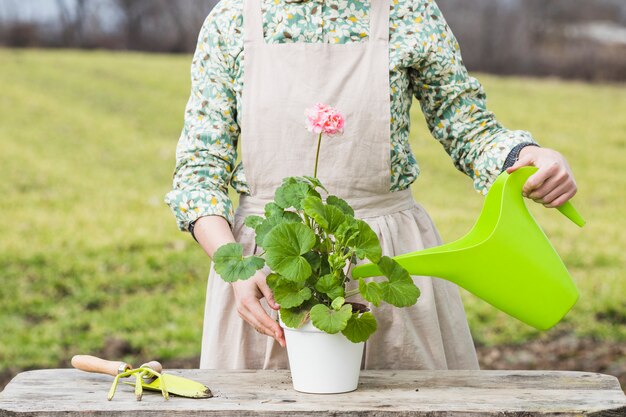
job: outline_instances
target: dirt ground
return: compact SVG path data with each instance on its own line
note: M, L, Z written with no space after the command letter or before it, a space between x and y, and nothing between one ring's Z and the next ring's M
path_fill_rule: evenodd
M596 372L616 376L620 381L622 389L626 389L626 344L609 343L597 341L591 338L578 338L570 334L565 333L546 341L533 341L520 345L502 345L494 347L485 347L481 346L477 348L481 369L520 370L562 370ZM172 369L181 368L198 368L199 358L194 357L163 361L164 367ZM123 356L128 345L120 340L119 343L108 343L101 355L107 358L113 358ZM4 387L17 372L17 370L0 372L0 390ZM70 365L65 363L58 366L65 367Z

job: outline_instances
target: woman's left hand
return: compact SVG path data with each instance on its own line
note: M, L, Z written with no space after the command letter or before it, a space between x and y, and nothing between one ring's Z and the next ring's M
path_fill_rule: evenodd
M547 207L551 208L560 206L573 197L577 191L577 187L571 170L565 158L558 152L551 149L534 146L525 146L521 151L517 162L506 170L507 173L511 173L521 167L526 166L534 166L538 168L537 172L529 177L523 187L523 195Z

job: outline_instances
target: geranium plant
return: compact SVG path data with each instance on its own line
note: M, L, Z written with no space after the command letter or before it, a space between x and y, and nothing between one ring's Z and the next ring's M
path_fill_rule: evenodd
M248 279L267 264L272 271L267 277L267 282L280 306L280 318L287 327L298 328L310 319L314 327L331 334L341 332L353 343L364 342L375 332L377 325L375 318L366 306L346 300L358 294L377 307L383 301L398 307L414 306L420 293L408 272L390 257L382 255L381 245L376 234L365 221L355 218L354 210L345 200L330 194L316 176L322 135L333 136L343 133L344 120L341 114L327 105L319 104L307 111L307 128L312 132L319 133L314 176L288 176L275 191L274 200L264 206L264 216L249 215L245 219L245 225L254 229L256 245L264 250L258 255L243 256L243 246L238 243L224 244L214 253L213 262L217 271L226 282ZM351 266L366 258L377 265L387 279L367 282L360 278L357 289L347 291ZM324 201L321 192L327 195Z

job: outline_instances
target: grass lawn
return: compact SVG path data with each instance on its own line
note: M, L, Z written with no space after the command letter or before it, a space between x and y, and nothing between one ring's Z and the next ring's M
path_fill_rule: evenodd
M125 359L131 361L153 358L166 359L195 356L199 354L208 258L188 234L179 232L163 197L170 188L175 149L189 92L189 57L130 53L22 50L0 50L0 196L0 373L28 368L66 365L74 353L102 352L112 340L128 341ZM575 173L580 193L572 200L589 223L581 230L555 211L534 204L531 208L574 276L581 293L581 299L564 321L549 332L538 332L497 311L468 293L463 294L474 338L480 344L517 343L565 331L613 342L626 342L626 303L624 211L626 183L623 168L626 155L626 85L591 85L553 80L496 77L478 74L489 96L489 106L507 128L530 130L542 145L560 150L567 157ZM458 238L470 228L479 213L483 198L473 190L470 179L454 169L450 159L427 131L417 102L413 106L412 146L423 172L413 186L414 196L427 208L446 241Z

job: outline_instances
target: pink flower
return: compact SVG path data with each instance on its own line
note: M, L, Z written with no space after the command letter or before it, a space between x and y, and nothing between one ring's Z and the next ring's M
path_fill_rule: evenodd
M305 111L307 118L307 129L311 132L318 133L316 134L322 133L328 135L335 135L343 133L344 121L344 116L335 109L323 103L317 103L314 107L310 108Z

